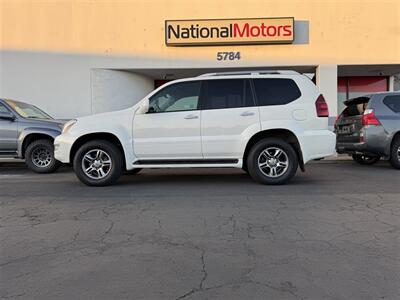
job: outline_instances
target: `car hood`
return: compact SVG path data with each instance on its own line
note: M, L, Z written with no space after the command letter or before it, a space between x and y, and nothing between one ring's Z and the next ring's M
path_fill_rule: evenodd
M43 127L49 127L54 128L61 131L63 126L68 120L48 119L32 119L26 118L24 119L26 123L30 124L30 126Z
M134 115L135 111L133 108L128 108L128 109L116 111L97 114L92 115L83 117L76 118L77 122L75 123L77 124L72 127L70 132L79 131L80 135L84 132L96 132L101 131L110 132L118 128L132 125L132 119Z

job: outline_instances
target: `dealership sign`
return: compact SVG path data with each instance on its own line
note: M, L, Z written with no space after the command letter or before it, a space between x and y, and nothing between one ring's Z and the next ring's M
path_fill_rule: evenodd
M280 18L263 18L241 19L220 19L186 20L165 20L165 41L167 46L184 46L207 45L253 44L290 43L292 43L294 38L294 18L290 17L284 17Z

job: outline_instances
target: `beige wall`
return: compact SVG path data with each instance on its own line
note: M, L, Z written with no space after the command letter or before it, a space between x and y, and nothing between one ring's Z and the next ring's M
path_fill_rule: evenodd
M355 0L274 0L247 1L197 0L141 0L100 0L96 1L82 0L48 0L44 1L24 0L0 0L1 24L0 48L4 50L12 50L115 55L155 56L162 59L184 59L215 60L216 51L232 50L241 51L243 60L250 62L262 61L277 64L384 64L400 63L400 0L363 1ZM166 47L164 43L164 19L259 17L273 17L275 16L292 16L297 20L309 20L309 45L279 45L212 47Z

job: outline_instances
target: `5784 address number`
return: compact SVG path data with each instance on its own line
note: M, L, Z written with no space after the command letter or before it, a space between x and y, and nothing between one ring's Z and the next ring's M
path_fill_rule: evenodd
M216 59L219 61L227 61L240 60L241 58L241 53L239 52L217 52Z

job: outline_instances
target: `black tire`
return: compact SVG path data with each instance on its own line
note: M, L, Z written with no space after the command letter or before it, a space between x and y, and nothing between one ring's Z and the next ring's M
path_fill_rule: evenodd
M353 154L352 157L354 161L362 165L372 165L376 163L380 160L381 157L379 156L371 156L360 154Z
M138 174L141 170L142 172L142 168L134 168L136 169L129 170L125 172L125 173L129 175L133 175Z
M393 142L391 148L390 160L389 161L393 168L400 169L400 139L398 136Z
M39 139L41 140L36 140L30 143L27 147L25 153L25 162L29 169L37 173L51 173L56 171L62 164L54 158L54 148L53 141L48 139Z
M251 149L247 158L247 164L248 172L252 179L262 184L275 185L285 184L295 175L298 167L298 157L293 147L288 143L278 138L266 138L256 143ZM273 177L266 174L267 173L271 174L272 170L273 169L266 165L263 172L259 166L259 160L265 158L265 162L261 162L269 165L269 160L268 163L266 157L264 150L271 149L268 151L277 151L273 149L280 149L284 154L280 154L275 157L287 161L287 167L283 171L284 167L277 167L279 168L276 172L277 177ZM273 166L276 161L271 161L271 166ZM277 174L282 171L282 174ZM276 166L274 170L277 170Z
M114 184L119 178L122 175L124 167L123 154L114 144L104 140L94 140L84 144L79 148L74 157L73 166L75 172L80 181L89 186L105 186ZM104 171L101 165L101 168L105 174L104 177L99 177L101 176L97 169L93 165L97 162L102 165L108 160L110 161L109 167L104 166ZM98 152L100 150L102 157L94 156L92 162L86 159L84 160L85 155L94 154ZM85 172L84 166L92 166L93 172Z

